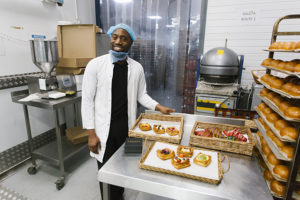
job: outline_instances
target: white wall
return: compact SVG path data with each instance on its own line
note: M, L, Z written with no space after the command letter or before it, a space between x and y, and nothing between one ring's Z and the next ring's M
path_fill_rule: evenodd
M56 29L57 21L70 21L75 22L76 10L75 5L75 0L64 0L64 5L61 7L52 4L44 3L40 0L0 0L0 76L25 73L39 71L37 67L32 63L31 58L29 43L32 34L39 34L44 35L49 39L56 37ZM27 140L25 123L22 106L21 104L16 104L11 102L10 92L16 90L26 89L26 86L17 88L0 90L0 152ZM29 107L29 112L33 137L54 127L53 112L37 108ZM78 14L80 22L87 24L91 23L95 24L95 15L94 0L77 0Z
M208 0L208 6L206 28L204 48L204 52L216 47L224 46L226 37L228 40L228 48L234 50L237 54L241 54L245 55L244 67L247 69L243 72L242 85L250 85L253 81L251 73L251 70L256 69L263 69L260 65L263 59L267 58L268 53L261 50L268 47L270 43L273 26L275 21L281 17L290 14L300 14L300 4L299 0L244 0L240 1L232 0L223 1L219 0ZM300 19L283 22L279 27L279 31L300 31ZM300 36L282 36L277 38L278 41L300 41ZM290 60L296 58L297 54L275 54L275 58ZM245 20L245 17L252 17L252 19Z

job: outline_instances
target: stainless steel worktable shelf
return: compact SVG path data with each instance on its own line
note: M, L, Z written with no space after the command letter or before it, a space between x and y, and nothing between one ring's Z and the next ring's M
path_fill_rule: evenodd
M25 102L19 100L29 95L28 90L23 90L19 91L11 92L12 101L23 105L25 119L28 138L30 149L30 153L32 162L32 166L28 168L28 174L34 174L37 172L37 168L36 159L44 160L52 164L59 166L60 170L60 176L56 183L56 188L59 190L64 187L65 181L65 175L64 162L70 158L88 147L86 143L74 145L67 141L66 137L61 135L59 120L59 115L58 110L67 106L73 104L75 113L75 124L78 125L79 121L77 116L77 112L76 103L81 103L81 94L80 92L75 95L71 97L66 97L54 100L42 99L38 99L30 101ZM40 108L44 109L53 110L56 132L56 140L46 145L34 150L33 147L32 136L28 110L27 106L31 106Z
M255 156L250 157L236 154L222 152L222 154L228 155L230 162L230 169L228 173L224 174L222 181L219 185L215 185L173 175L150 171L139 168L139 161L142 155L126 155L124 152L124 143L118 150L98 172L98 180L104 183L104 200L108 200L108 184L112 184L131 189L170 198L183 200L224 199L232 200L249 199L261 200L268 199L273 199L261 173ZM244 121L235 119L210 117L210 116L184 114L184 131L183 138L181 142L182 145L189 145L189 137L195 121L199 121L219 123L224 123L236 125L244 125ZM222 168L227 168L226 160Z

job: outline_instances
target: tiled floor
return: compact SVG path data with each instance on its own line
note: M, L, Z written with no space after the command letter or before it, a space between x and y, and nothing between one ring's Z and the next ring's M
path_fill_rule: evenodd
M40 160L38 160L38 172L34 175L29 175L27 172L27 168L31 166L30 160L28 161L15 169L14 169L4 176L0 176L0 187L5 188L21 196L27 200L101 200L98 182L96 178L97 174L97 165L94 159L90 158L88 154L79 156L75 161L68 162L71 163L65 166L67 173L66 184L60 191L56 190L56 185L54 184L58 177L59 172L55 167L51 166ZM148 194L126 189L124 195L126 200L166 200L168 199ZM0 196L0 200L8 199ZM18 198L13 199L17 200Z

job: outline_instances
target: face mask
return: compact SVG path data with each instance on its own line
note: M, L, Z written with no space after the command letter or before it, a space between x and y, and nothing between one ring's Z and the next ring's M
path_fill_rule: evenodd
M128 52L118 52L113 50L109 50L109 53L111 58L113 62L113 63L117 63L116 62L125 60L128 55Z

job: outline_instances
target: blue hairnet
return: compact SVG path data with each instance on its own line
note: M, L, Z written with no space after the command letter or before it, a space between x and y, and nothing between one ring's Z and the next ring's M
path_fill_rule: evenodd
M121 24L123 23L119 24L115 26L111 26L108 31L107 33L111 38L112 36L112 35L115 30L120 28L126 31L127 31L130 36L133 42L135 40L135 36L133 31L132 28L125 24Z

